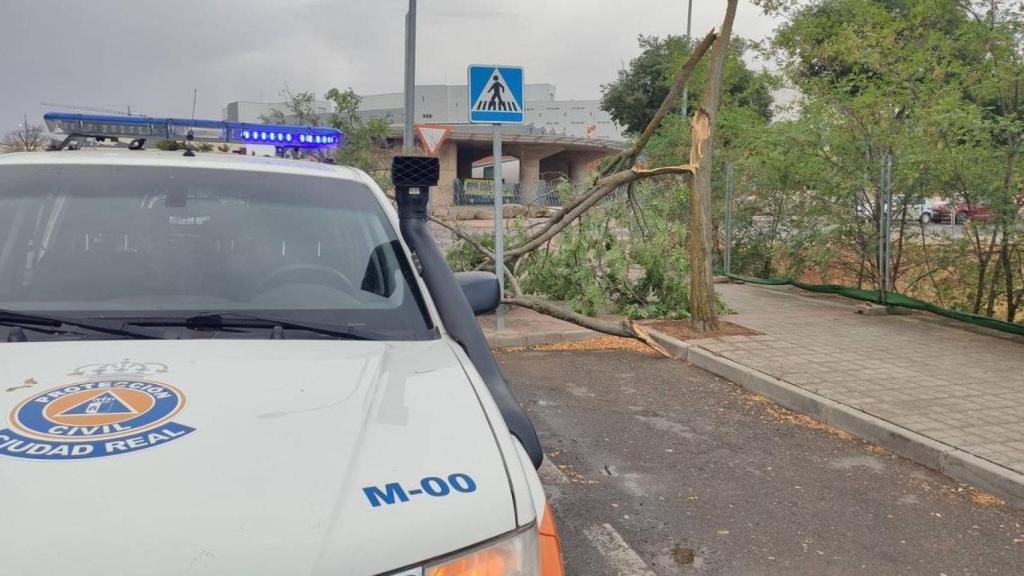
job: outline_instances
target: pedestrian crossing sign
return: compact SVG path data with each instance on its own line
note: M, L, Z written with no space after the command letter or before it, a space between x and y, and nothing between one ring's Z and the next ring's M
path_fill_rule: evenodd
M525 119L524 74L522 67L486 65L471 65L468 70L469 100L469 122L474 123L507 124L523 124Z

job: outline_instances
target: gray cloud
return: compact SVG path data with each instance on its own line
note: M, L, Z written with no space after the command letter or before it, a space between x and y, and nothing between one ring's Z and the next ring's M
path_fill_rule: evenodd
M405 0L177 0L173 2L130 0L92 0L86 3L57 0L6 0L0 4L0 38L5 39L0 65L0 134L16 126L26 112L31 122L39 122L48 102L134 110L157 116L189 116L194 88L199 89L198 117L218 118L227 101L275 99L283 86L322 93L330 87L351 87L364 94L402 89L403 27ZM685 0L504 0L419 0L418 83L462 83L469 63L505 63L525 66L528 81L555 83L560 98L596 98L601 84L612 80L621 64L637 53L637 34L680 34L685 28ZM753 39L767 36L775 24L751 5L742 1L736 33ZM702 34L719 23L725 6L721 0L694 0L694 35Z

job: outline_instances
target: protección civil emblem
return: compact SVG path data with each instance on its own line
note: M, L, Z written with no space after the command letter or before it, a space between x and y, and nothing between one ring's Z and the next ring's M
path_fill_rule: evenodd
M140 363L125 360L119 363L90 365L73 370L72 376L93 376L89 380L52 388L26 398L9 414L10 428L0 430L0 456L47 460L63 460L105 457L142 450L173 441L196 430L173 420L186 408L185 394L171 385L149 378L167 372L164 364Z

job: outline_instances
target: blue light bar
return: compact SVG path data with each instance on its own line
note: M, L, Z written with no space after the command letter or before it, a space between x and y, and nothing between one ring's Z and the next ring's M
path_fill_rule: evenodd
M69 134L98 137L117 137L183 140L191 129L194 141L271 145L282 148L329 148L339 146L344 142L343 132L336 129L292 125L252 124L238 122L126 116L93 115L51 112L43 116L49 130L54 133Z

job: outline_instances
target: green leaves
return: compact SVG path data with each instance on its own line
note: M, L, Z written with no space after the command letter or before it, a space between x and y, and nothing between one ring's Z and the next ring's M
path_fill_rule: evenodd
M620 70L615 81L603 86L602 108L609 112L614 120L632 133L639 133L644 129L668 93L675 74L689 56L691 48L684 37L671 35L663 39L653 36L641 36L637 39L642 52L630 61L628 67ZM772 116L771 90L775 85L772 75L752 71L742 59L749 47L741 38L734 38L730 43L730 50L724 73L723 109L741 108L766 123ZM706 57L696 68L690 82L687 109L692 112L698 104L709 71Z
M339 163L364 170L386 189L390 184L387 177L389 159L387 145L390 129L387 119L375 118L365 121L357 114L361 99L350 87L343 91L336 88L329 89L323 98L334 105L334 112L324 120L325 113L321 112L322 106L314 93L309 91L293 92L287 86L280 94L286 99L282 106L261 117L264 123L289 123L311 126L326 124L343 132L344 142L335 153L335 160Z
M553 299L566 301L579 313L590 315L613 312L633 318L689 318L688 263L685 246L686 228L670 217L672 201L659 192L643 188L636 191L638 205L636 213L622 197L594 209L560 235L551 247L527 255L516 268L525 292L541 294Z
M357 114L361 99L351 88L342 91L332 87L324 97L335 105L335 110L330 119L330 125L342 131L344 135L344 144L336 150L336 159L339 164L357 167L367 172L384 188L390 187L387 177L388 163L387 144L390 129L387 119L375 118L365 121Z

